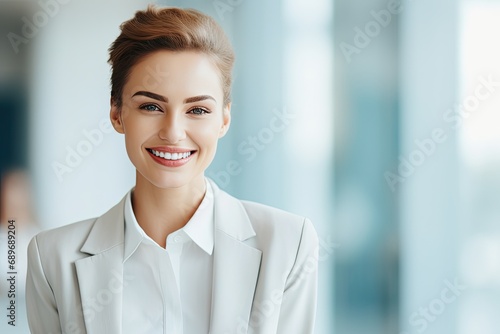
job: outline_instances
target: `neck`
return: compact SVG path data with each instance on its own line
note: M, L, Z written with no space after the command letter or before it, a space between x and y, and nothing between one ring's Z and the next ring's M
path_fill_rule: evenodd
M166 248L166 239L169 234L185 226L197 209L201 202L205 194L206 188L204 176L202 175L191 182L181 187L164 189L156 187L143 177L137 171L136 178L136 185L132 195L132 204L135 216L138 223L145 232L151 238L162 247Z

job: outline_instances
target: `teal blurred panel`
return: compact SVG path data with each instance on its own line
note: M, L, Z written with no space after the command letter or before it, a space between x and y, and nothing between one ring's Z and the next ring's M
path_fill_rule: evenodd
M398 86L398 28L399 16L388 9L389 1L336 0L334 24L335 47L335 172L334 233L342 246L339 250L335 262L335 333L384 334L398 332L398 281L399 255L397 194L391 190L384 177L384 173L396 165L398 150L399 93Z

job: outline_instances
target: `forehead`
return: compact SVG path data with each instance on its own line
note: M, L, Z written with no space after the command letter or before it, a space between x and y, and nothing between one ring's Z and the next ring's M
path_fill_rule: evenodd
M212 60L209 55L200 52L190 51L173 52L173 51L162 50L154 52L143 57L131 68L125 90L146 90L170 95L173 94L192 94L196 95L201 94L212 94L218 96L222 96L222 84L218 69Z

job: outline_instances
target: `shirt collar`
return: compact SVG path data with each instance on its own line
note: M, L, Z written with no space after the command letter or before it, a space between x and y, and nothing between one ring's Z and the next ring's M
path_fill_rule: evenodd
M206 180L206 192L204 197L198 208L186 225L182 228L187 235L201 248L210 255L212 255L214 244L214 195L213 190L209 182Z
M212 187L209 182L205 179L206 187L206 192L202 201L192 217L184 227L179 230L172 233L172 234L182 230L189 236L189 238L208 254L212 256L214 245L214 195ZM147 240L154 242L144 231L137 222L135 215L133 211L131 199L132 189L127 193L124 207L125 229L124 262L131 256L142 242Z

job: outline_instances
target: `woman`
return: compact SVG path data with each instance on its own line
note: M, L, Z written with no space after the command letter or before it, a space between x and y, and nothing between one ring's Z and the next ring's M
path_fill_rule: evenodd
M41 233L29 245L27 288L28 315L31 332L38 333L312 333L316 308L317 262L317 236L311 223L307 219L259 204L237 200L221 190L203 174L214 157L218 140L227 132L230 122L230 94L234 56L229 40L213 19L193 10L150 7L122 25L120 35L110 47L111 81L111 121L117 132L124 134L127 152L136 169L136 185L121 201L102 216Z

